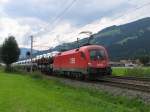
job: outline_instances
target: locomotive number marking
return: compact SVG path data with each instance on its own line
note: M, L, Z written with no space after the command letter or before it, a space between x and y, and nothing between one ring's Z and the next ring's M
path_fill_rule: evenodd
M70 64L75 64L76 61L75 58L70 58Z

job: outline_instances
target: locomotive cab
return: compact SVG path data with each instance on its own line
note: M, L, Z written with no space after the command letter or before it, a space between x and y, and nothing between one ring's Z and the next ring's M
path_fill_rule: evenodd
M90 63L89 61L88 65L95 68L106 68L104 67L108 66L108 61L107 56L104 50L102 49L93 49L89 50Z
M89 47L87 52L88 60L88 64L87 71L90 76L91 74L93 78L94 76L97 77L105 75L111 75L111 71L112 72L110 65L109 67L109 60L107 52L104 47L100 46L92 45L94 46L91 46Z

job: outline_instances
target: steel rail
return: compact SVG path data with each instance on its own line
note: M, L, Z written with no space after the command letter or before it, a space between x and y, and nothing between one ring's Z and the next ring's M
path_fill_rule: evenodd
M121 78L121 81L120 79L116 79L112 78L113 79L109 78L110 79L105 78L101 78L101 79L96 80L101 84L112 86L116 86L117 87L129 89L136 90L144 92L146 92L150 93L150 83L146 81L141 81L137 80L139 81L135 80L137 81L133 80L130 80Z

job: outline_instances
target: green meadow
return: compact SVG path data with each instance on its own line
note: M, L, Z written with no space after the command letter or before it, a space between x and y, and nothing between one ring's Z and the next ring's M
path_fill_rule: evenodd
M132 68L118 67L114 67L112 68L113 72L112 74L115 76L133 76L142 77L146 77L150 78L150 67L138 67Z
M86 88L77 88L66 85L56 80L47 79L47 78L41 76L20 74L10 73L6 73L1 70L0 73L0 112L150 112L150 104L146 104L144 103L139 99L129 99L125 97L117 96L112 96L111 94L100 91L90 89Z

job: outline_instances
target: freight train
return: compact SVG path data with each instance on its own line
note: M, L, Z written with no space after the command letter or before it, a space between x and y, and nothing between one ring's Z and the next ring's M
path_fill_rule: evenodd
M87 45L75 49L63 52L55 53L52 55L48 57L44 57L38 58L33 59L32 64L33 70L39 70L42 72L51 74L55 74L64 76L77 78L84 79L95 79L95 78L107 75L111 75L112 70L109 64L109 59L107 51L103 46L95 45ZM31 60L24 60L16 63L18 66L18 64L22 66L22 68L29 70L30 70L31 62Z

